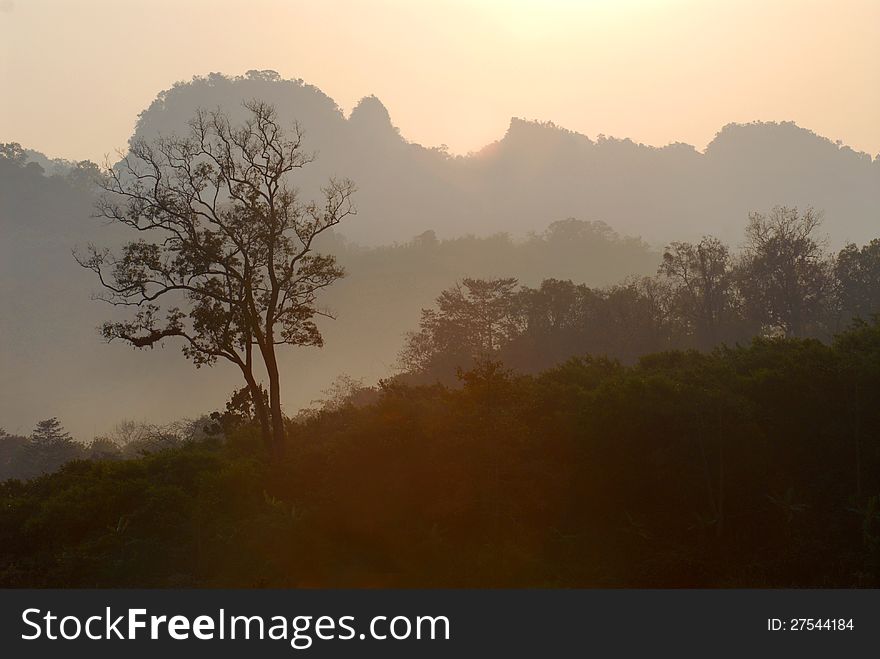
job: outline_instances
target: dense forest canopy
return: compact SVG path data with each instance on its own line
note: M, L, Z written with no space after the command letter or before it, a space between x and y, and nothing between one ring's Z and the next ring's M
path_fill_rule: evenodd
M322 410L288 422L286 458L280 463L264 454L253 418L232 406L214 419L227 436L188 441L168 450L150 450L137 428L119 428L115 436L148 456L120 461L121 455L69 463L57 472L26 482L11 480L0 484L0 584L4 586L252 587L333 586L712 587L873 586L880 580L880 410L872 404L880 385L880 325L859 323L827 345L813 339L773 338L711 352L671 351L646 356L630 367L597 356L574 359L536 375L516 375L492 360L460 374L459 386L413 386L395 382L335 399ZM58 425L50 420L36 430L30 443L60 442Z

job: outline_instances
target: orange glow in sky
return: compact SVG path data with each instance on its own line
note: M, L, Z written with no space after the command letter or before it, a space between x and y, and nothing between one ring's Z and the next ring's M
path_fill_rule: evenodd
M120 2L116 0L0 0L0 141L17 141L55 157L99 159L125 144L139 112L173 82L214 71L239 75L250 69L269 69L317 85L348 112L363 95L377 94L406 138L427 145L447 144L457 154L477 149L502 136L511 116L546 120L593 137L602 133L658 145L681 140L702 148L722 125L734 121L789 120L874 155L880 152L880 8L878 0L592 0L306 1L292 0Z

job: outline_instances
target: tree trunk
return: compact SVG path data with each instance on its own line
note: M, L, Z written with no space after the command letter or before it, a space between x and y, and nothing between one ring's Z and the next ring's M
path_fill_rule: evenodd
M271 425L272 435L272 449L275 454L279 454L283 446L285 435L284 420L281 408L280 397L280 380L276 357L272 344L264 352L264 359L269 379L269 390Z
M723 440L719 439L719 474L718 481L718 519L716 527L716 537L719 538L722 536L724 530L725 514L725 486L724 482L725 474L724 451Z
M244 368L242 370L247 383L248 387L260 426L261 438L267 448L271 450L272 446L272 435L270 429L269 415L263 395L263 391L251 372Z
M858 382L855 382L853 400L854 401L853 414L855 449L855 454L856 462L855 466L856 474L856 500L860 503L862 496L862 476L861 478L862 464L861 429L860 418L860 400Z

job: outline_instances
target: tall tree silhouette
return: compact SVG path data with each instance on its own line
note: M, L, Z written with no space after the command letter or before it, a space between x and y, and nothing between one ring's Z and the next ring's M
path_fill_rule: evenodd
M455 355L454 359L473 360L494 359L501 347L517 333L515 308L517 279L513 278L501 278L489 280L466 278L440 294L436 300L437 309L422 309L419 330L408 335L406 344L400 355L401 367L413 371L423 371L429 368L435 357Z
M824 316L833 290L833 264L816 234L821 222L821 214L809 208L802 212L797 209L776 206L768 214L752 213L746 231L745 252L738 267L738 286L748 314L767 329L780 331L787 336L801 337L807 335Z
M839 252L835 265L835 274L837 281L838 313L841 320L847 324L853 317L869 321L874 314L880 313L880 239L875 239L860 248L853 244L848 244Z
M722 331L725 325L730 325L735 311L732 262L727 246L716 238L706 236L699 243L673 242L666 248L658 273L667 279L672 287L672 303L678 316L686 323L698 347L707 348L714 346L722 337Z
M108 168L102 185L106 193L98 205L99 215L141 233L143 238L126 244L118 254L90 245L87 254L76 256L80 264L96 273L106 292L100 297L114 305L137 307L135 316L124 322L106 322L100 330L107 340L121 339L138 348L152 347L167 337L180 337L184 342L183 352L197 367L225 359L239 367L249 389L266 443L278 450L285 435L280 399L280 376L276 353L279 345L324 345L314 317L327 314L316 305L319 292L345 274L333 256L314 253L315 238L355 212L352 202L352 181L330 179L321 202L302 202L287 181L288 175L310 163L314 157L302 149L302 131L297 124L289 135L279 124L274 107L256 100L245 104L250 118L234 127L224 112L197 111L186 137L161 137L153 141L133 140L129 151L116 168ZM254 365L259 357L268 377L268 410Z

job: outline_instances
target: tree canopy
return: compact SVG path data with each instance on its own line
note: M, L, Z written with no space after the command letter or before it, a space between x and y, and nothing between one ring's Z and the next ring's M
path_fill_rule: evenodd
M187 137L160 137L153 141L134 140L120 164L107 170L103 186L106 193L97 207L100 215L140 233L144 237L128 243L117 253L90 245L87 255L77 256L80 264L96 273L104 289L101 298L114 305L137 308L130 320L105 322L101 331L106 340L122 339L137 348L152 347L167 337L178 337L184 341L183 353L197 366L214 364L220 358L239 367L255 405L265 440L280 447L284 432L276 348L281 345L322 346L322 338L313 318L324 313L317 303L319 292L345 274L332 255L315 253L316 238L356 212L352 203L354 185L348 180L330 180L321 202L302 202L287 177L310 163L314 157L302 148L302 132L297 124L290 135L278 123L274 107L256 100L245 104L251 116L241 125L232 125L225 113L199 111L191 122ZM254 358L258 356L268 376L269 403L266 407Z

